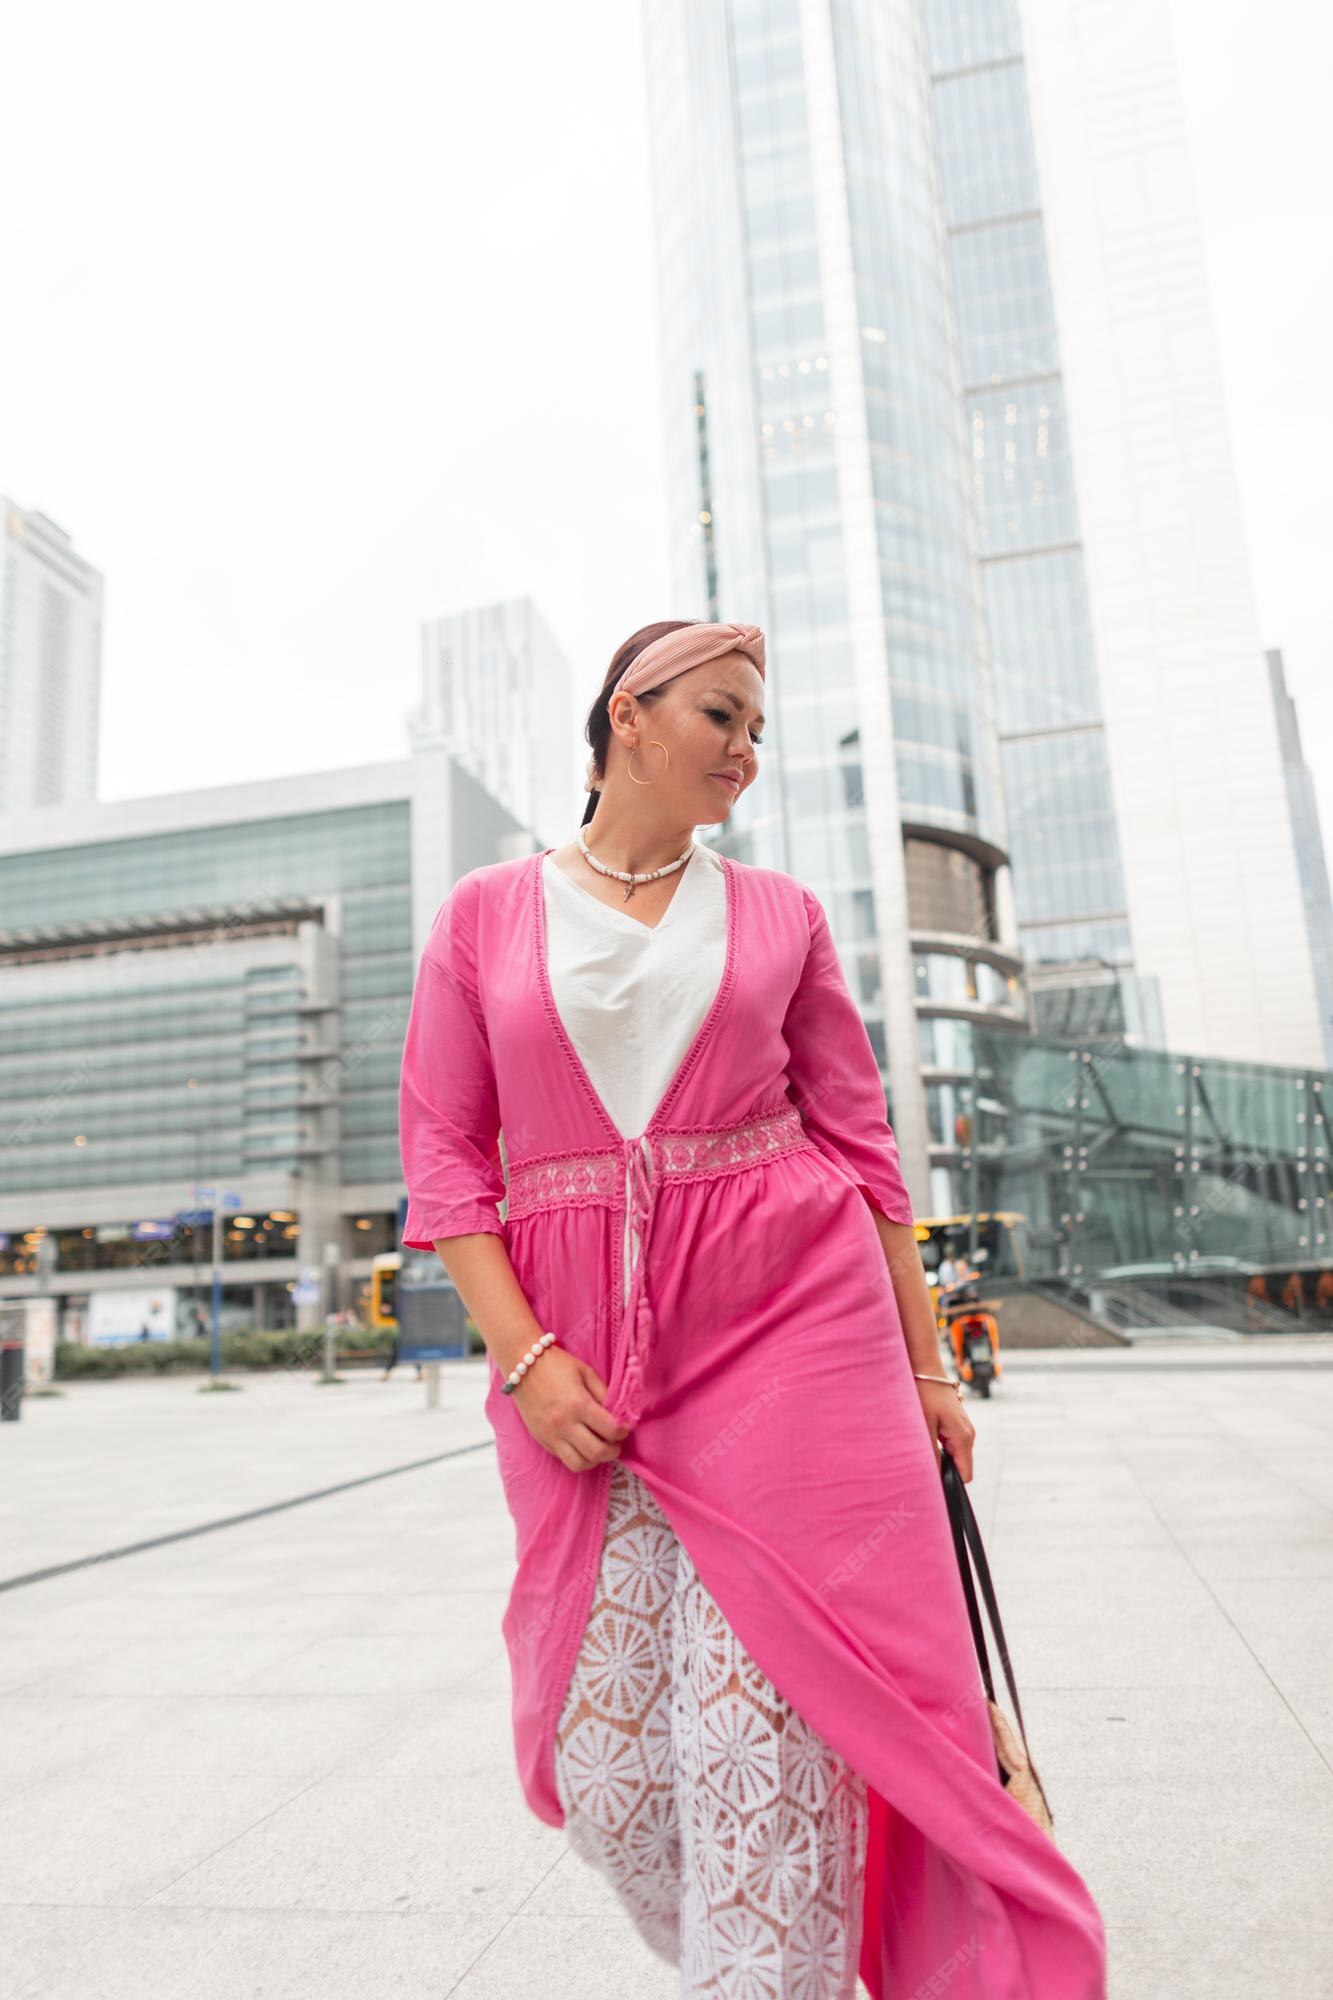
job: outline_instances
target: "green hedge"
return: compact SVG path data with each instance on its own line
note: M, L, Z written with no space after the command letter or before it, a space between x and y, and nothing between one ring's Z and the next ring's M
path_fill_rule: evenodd
M72 1342L57 1342L55 1354L55 1377L58 1381L125 1375L208 1371L211 1364L211 1343L206 1339L180 1339L168 1342L138 1341L119 1346L92 1347ZM223 1369L322 1369L324 1353L323 1329L268 1331L244 1329L221 1335L221 1354ZM391 1333L356 1328L340 1330L336 1338L336 1354L375 1352L387 1360L392 1346ZM478 1330L469 1322L469 1349L473 1354L486 1352Z
M133 1374L158 1374L207 1371L211 1364L211 1343L205 1339L179 1339L172 1341L138 1341L122 1345L97 1347L74 1342L57 1342L54 1374L58 1380ZM224 1369L319 1369L323 1366L324 1338L323 1329L263 1331L245 1329L221 1334L221 1356ZM339 1354L372 1350L388 1355L391 1336L355 1328L339 1332L335 1349Z

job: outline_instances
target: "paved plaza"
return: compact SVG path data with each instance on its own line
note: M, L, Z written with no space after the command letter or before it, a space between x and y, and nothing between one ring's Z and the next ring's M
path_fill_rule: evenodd
M439 1409L404 1367L386 1384L371 1370L322 1389L301 1375L238 1375L238 1394L199 1394L200 1378L76 1383L0 1427L1 1577L51 1573L0 1593L0 1919L7 2000L481 2000L668 2000L678 1977L639 1943L608 1889L524 1804L513 1768L501 1618L513 1565L512 1533L482 1406L484 1363L446 1365ZM1034 1753L1054 1809L1058 1842L1089 1882L1109 1926L1113 2000L1326 2000L1333 1991L1333 1342L1271 1339L1009 1355L993 1400L967 1404L979 1438L972 1497L990 1553Z

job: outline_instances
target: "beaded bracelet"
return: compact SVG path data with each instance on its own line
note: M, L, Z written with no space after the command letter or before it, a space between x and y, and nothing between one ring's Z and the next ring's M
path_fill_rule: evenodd
M507 1395L512 1394L525 1374L542 1352L556 1340L555 1332L547 1331L541 1337L527 1352L503 1383L502 1392Z
M961 1384L951 1376L924 1374L917 1371L913 1371L915 1379L939 1382L943 1383L954 1388L961 1401L963 1393Z

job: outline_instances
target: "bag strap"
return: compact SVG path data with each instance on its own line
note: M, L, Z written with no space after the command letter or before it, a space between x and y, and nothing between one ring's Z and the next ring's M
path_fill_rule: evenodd
M947 1470L944 1481L948 1515L976 1654L980 1667L985 1692L991 1703L995 1703L995 1693L985 1638L976 1596L960 1510L956 1504ZM994 1746L997 1776L1002 1785L1008 1781L997 1742ZM948 1452L943 1452L943 1460L949 1460Z
M947 1452L943 1452L941 1467L950 1526L976 1652L986 1693L992 1701L996 1698L984 1633L978 1605L961 1513L956 1501L953 1485L957 1480L957 1473ZM948 1475L951 1467L953 1471L953 1483Z
M989 1568L971 1501L951 1454L941 1448L941 1471L953 1537L984 1685L988 1698L995 1700L994 1685L968 1557L970 1549L998 1650L1019 1731L1031 1763L1018 1693Z

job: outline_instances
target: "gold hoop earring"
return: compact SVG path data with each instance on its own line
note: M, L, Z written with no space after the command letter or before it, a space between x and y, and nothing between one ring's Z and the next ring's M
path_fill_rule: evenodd
M632 769L633 757L640 747L637 740L630 752L627 764L627 773L634 782L642 784L648 784L656 782L657 778L645 780L635 778ZM669 766L669 754L664 743L657 739L650 739L650 743L657 743L657 747L663 747L665 760L662 773L658 774L659 778Z

